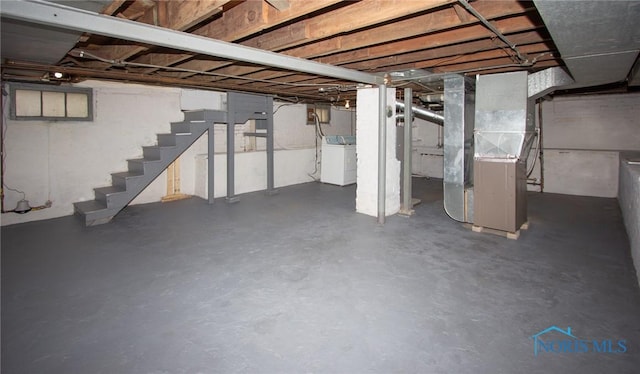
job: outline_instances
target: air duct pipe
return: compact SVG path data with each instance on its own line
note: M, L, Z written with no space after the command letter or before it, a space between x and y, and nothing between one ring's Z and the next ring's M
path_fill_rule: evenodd
M445 125L444 124L444 116L432 111L422 108L415 106L411 106L411 112L418 118L431 122L435 123L441 126ZM400 101L396 101L396 108L404 111L405 107L404 102Z
M444 199L444 207L447 214L452 218L461 222L473 222L473 191L472 187L473 141L475 102L475 89L472 79L456 74L451 74L444 77L444 96L445 100L444 113L446 124L444 128L444 173L443 177Z

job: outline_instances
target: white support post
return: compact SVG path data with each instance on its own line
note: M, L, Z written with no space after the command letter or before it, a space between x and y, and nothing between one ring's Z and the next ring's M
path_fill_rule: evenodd
M357 141L356 149L357 153L357 176L356 211L371 216L378 217L379 222L384 223L384 217L398 213L400 209L400 162L396 157L396 143L395 116L386 116L389 107L388 103L392 104L391 108L392 114L396 112L393 107L395 100L395 89L386 89L385 101L387 105L380 107L380 88L364 88L358 90L357 97L356 129ZM380 116L384 117L385 151L382 159L384 163L384 174L382 189L379 189L379 150ZM382 195L384 203L382 207L378 205L379 192L384 192ZM379 215L381 208L384 214Z

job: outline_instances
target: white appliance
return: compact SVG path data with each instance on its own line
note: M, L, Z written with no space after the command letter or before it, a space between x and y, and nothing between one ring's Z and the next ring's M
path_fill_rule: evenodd
M343 186L356 183L356 150L355 137L351 136L324 136L322 143L321 172L321 182Z

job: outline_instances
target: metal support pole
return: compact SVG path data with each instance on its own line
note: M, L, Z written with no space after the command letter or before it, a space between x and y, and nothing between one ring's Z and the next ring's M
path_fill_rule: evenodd
M234 203L239 201L238 197L235 196L235 124L236 121L235 116L236 104L232 94L228 94L227 107L227 194L226 201L229 203Z
M267 194L270 195L276 194L278 192L274 186L274 134L273 111L273 97L269 96L267 98L266 111L267 115L266 124L267 132L266 137L267 174Z
M215 150L214 127L214 123L210 123L208 129L208 203L213 205L214 201L215 184L214 181L214 166Z
M412 193L412 181L411 177L412 163L412 111L408 109L412 106L412 88L404 88L404 129L403 133L404 137L402 173L402 202L401 213L409 216L413 214Z
M385 224L386 184L386 136L387 138L386 129L386 110L387 102L386 98L387 90L386 84L382 84L378 86L379 92L379 104L378 153L378 190L377 195L378 199L377 206L378 214L377 219L379 224Z

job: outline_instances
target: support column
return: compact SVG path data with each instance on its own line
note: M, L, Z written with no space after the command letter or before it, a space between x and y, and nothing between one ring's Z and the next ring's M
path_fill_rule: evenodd
M208 203L213 205L214 201L214 185L215 187L214 181L215 177L214 168L215 148L214 127L214 123L210 123L208 129Z
M356 147L357 153L357 175L356 208L357 212L377 217L380 224L384 223L384 217L395 214L400 210L400 162L396 157L396 138L394 109L386 103L395 103L395 89L387 89L383 85L382 89L376 88L364 88L358 90L357 99L356 133L357 137ZM387 115L391 110L391 116Z
M227 192L226 201L229 203L234 203L239 201L239 198L235 194L235 124L236 120L235 115L236 109L235 100L228 95L227 106Z
M412 140L412 113L410 109L412 106L412 88L404 88L404 121L403 134L404 138L403 145L402 176L402 201L400 213L409 216L413 214L412 193Z
M377 216L379 224L385 224L386 189L386 147L387 137L386 114L387 99L386 98L386 84L381 84L378 89L378 108L379 112L378 119L378 180L377 203Z
M267 132L266 137L266 146L267 168L267 189L266 193L269 195L277 194L278 192L274 186L274 134L273 111L273 97L267 95L266 106L266 112L267 116L266 123Z

